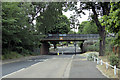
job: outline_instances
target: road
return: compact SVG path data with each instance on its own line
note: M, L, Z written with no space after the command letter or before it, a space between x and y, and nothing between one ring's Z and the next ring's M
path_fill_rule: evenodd
M45 60L50 58L50 56L40 56L30 59L20 61L11 63L3 64L2 67L2 76L4 76L11 73L21 69L24 68L26 68L30 66L39 62L41 62Z
M65 46L56 48L59 49L55 51L51 51L51 53L57 53L59 50L59 53L62 53L62 51L66 54L74 54L75 52L75 48L72 44L71 46ZM79 48L77 44L76 49L76 53L80 53L81 51L80 46ZM53 47L52 46L52 48L53 48Z
M2 76L4 76L11 73L21 69L26 68L30 66L39 62L42 62L48 59L56 57L55 55L40 55L40 56L33 58L29 60L30 59L19 61L20 62L16 62L5 64L2 65ZM61 51L59 52L64 51L64 53L75 53L74 52L75 50L74 46L69 46L71 47L58 47L58 51ZM76 50L77 50L78 53L80 50L78 46ZM57 51L53 52L56 53L57 53ZM63 55L62 57L64 58ZM72 54L72 55L73 55L74 54Z
M94 62L91 62L84 59L87 59L79 54L75 55L74 54L68 55L64 55L60 54L62 55L42 55L35 58L30 59L23 61L6 64L3 64L3 77L6 78L107 78L104 76L97 70L96 65ZM63 51L69 53L66 51L72 52L74 49L74 47L68 47L60 48L59 46L58 50L61 51ZM79 52L79 47L78 50Z

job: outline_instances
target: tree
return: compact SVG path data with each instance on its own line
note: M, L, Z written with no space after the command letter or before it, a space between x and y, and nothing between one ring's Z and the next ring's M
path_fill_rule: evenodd
M105 52L105 38L106 34L105 30L105 26L102 26L99 20L99 16L108 15L109 15L110 9L110 3L108 2L88 2L90 3L86 2L79 2L80 4L79 8L77 5L78 2L69 2L64 5L68 5L66 9L73 10L75 10L77 16L81 16L80 13L81 13L85 14L84 10L89 10L90 11L91 9L91 12L92 10L91 17L96 24L98 28L98 30L100 37L100 46L99 49L100 47L99 54L101 56L103 56Z
M10 52L11 51L15 51L21 53L23 49L24 50L28 50L32 51L37 44L39 40L38 38L33 35L37 32L35 32L35 28L33 26L31 21L31 23L29 22L31 19L30 14L31 14L30 12L34 9L32 8L31 7L31 3L14 2L12 2L10 3L6 2L2 4L2 34L3 32L2 37L3 37L2 40L3 50L3 54L6 54L6 50Z
M81 34L98 34L98 32L96 24L92 21L83 21L79 26L78 31L79 29L78 33Z
M104 20L104 22L102 22L102 25L107 26L106 29L107 31L108 29L108 32L114 33L118 33L120 30L120 2L115 2L117 3L113 2L111 3L111 7L110 11L109 16L105 15L102 17L102 20Z
M41 32L43 34L58 34L56 33L63 34L68 33L70 30L70 25L69 21L65 15L62 15L62 3L60 2L50 2L48 3L47 4L47 5L45 9L46 10L42 10L44 11L37 17L37 27L40 33ZM59 42L54 41L50 43L54 44L54 48L56 48L56 44Z
M70 30L70 23L69 19L66 19L68 18L64 15L59 15L58 20L56 20L55 24L54 22L53 28L50 28L52 29L48 31L48 33L53 34L67 34ZM53 41L50 43L54 44L54 50L56 48L56 44L60 43L57 41Z
M68 18L64 15L59 15L57 20L56 21L53 26L53 28L50 28L52 29L48 31L48 33L53 34L67 34L70 30L70 22Z
M70 34L74 34L75 32L71 30L67 33Z
M42 11L38 17L37 16L36 23L38 24L36 24L39 31L40 33L41 31L44 35L46 31L47 34L52 28L53 30L54 26L54 25L58 19L59 15L62 15L62 3L58 2L53 3L55 2L49 2L49 4L48 2L46 6L43 10L43 13Z
M111 33L115 33L117 37L115 41L115 44L119 46L119 53L120 53L120 1L118 2L112 2L110 3L111 7L110 11L109 16L104 15L102 18L102 20L103 20L105 21L101 24L103 25L106 25L106 27L107 25L106 30ZM120 58L120 54L119 54L119 58Z

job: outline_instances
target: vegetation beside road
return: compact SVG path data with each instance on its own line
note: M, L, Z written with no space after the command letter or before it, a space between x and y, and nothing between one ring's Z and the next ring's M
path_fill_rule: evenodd
M34 2L29 2L25 3L21 2L6 2L2 3L2 59L10 59L15 58L32 55L40 55L35 53L34 54L34 49L39 48L40 48L41 44L40 39L41 41L41 37L46 37L43 35L47 34L52 33L50 34L63 33L68 33L70 30L70 24L69 20L66 16L62 14L62 3L57 2L55 3L46 3L42 2L38 3ZM52 42L55 43L56 45L56 42Z
M108 67L108 69L106 69L106 65L104 64L102 65L97 65L97 68L110 78L118 78L119 77L118 70L117 71L116 77L114 74L114 69L110 67ZM114 66L114 65L118 64L116 61L118 58L113 58L116 60L112 62L111 63L110 58L112 56L100 56L99 58L103 60L104 62L108 62L108 64L110 64ZM119 68L120 70L120 64L117 66L117 68ZM120 63L120 60L119 62Z
M109 66L108 65L108 69L106 69L106 64L101 65L100 63L97 65L96 66L98 69L99 70L106 76L110 78L118 78L118 74L119 76L118 71L118 69L116 75L115 77L114 75L114 69ZM91 52L93 51L89 52L91 51L87 52L83 53L85 54L81 54L79 55L83 56L87 58L86 60L92 61L95 60L91 57L94 56L97 58L97 57L101 59L105 62L107 62L107 63L112 65L110 59L110 57L106 56L97 56L100 54L97 52L93 52L95 51ZM117 68L119 68L120 64L119 65ZM116 59L115 57L114 59ZM115 62L114 60L113 64L114 62ZM113 66L114 66L115 65L113 65Z

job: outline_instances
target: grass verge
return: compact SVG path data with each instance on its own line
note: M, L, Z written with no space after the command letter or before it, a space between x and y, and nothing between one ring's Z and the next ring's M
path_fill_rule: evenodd
M107 70L106 68L106 65L104 64L102 65L97 65L97 68L110 78L120 78L118 77L119 75L118 71L117 69L117 73L118 74L114 75L114 69L109 66ZM108 61L108 56L100 56L100 60L101 58L104 62L108 62L109 65L110 63L109 59ZM120 71L119 70L119 72L120 72Z

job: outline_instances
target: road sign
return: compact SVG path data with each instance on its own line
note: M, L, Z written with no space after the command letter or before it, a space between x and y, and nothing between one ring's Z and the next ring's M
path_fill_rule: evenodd
M63 40L63 37L60 37L60 40Z

